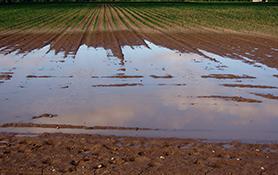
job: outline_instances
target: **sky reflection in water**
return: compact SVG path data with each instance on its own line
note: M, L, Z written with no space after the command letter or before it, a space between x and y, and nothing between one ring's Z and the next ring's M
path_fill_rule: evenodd
M242 61L222 57L200 49L203 54L218 60L215 62L194 53L182 53L157 46L147 41L150 48L143 47L124 47L123 51L125 58L124 64L118 59L110 55L109 50L88 48L84 45L79 49L75 58L63 58L62 53L56 55L52 52L45 54L49 50L48 46L31 52L24 56L12 54L6 55L0 55L0 72L13 72L11 79L0 83L0 123L17 122L31 122L47 124L51 123L94 126L98 125L107 126L156 128L171 130L170 136L187 137L226 138L241 138L240 134L247 139L264 139L268 137L274 140L278 140L277 132L278 118L278 101L255 96L250 92L278 95L278 89L260 89L224 87L220 84L228 83L232 84L239 83L243 84L266 85L278 87L278 81L273 75L278 74L278 70L259 64L247 64ZM200 96L211 96L209 95L238 96L260 100L263 103L244 103L211 98L196 98ZM210 74L233 74L240 75L245 74L256 77L256 79L243 79L239 81L235 79L205 79L200 76ZM41 118L35 120L31 117L44 113L58 114L57 118ZM111 85L115 84L139 84L144 86L108 87L93 87L100 85ZM114 75L143 76L139 78L128 78L124 79L104 77ZM28 75L45 76L54 76L49 78L27 78ZM150 75L162 76L173 76L173 78L154 78ZM182 131L197 131L199 132L181 132ZM168 135L161 131L161 135ZM26 129L27 132L34 129ZM171 131L176 129L181 131Z

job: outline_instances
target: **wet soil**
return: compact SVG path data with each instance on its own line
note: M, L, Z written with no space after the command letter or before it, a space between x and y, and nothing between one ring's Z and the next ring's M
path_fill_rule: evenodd
M160 86L186 86L186 84L177 84L179 83L175 84L165 84L161 83L157 85Z
M12 77L13 72L0 72L0 80L10 80Z
M71 78L74 76L56 76L42 75L28 75L25 77L29 79L34 78Z
M276 96L272 94L264 94L256 93L252 93L252 94L262 97L269 99L271 99L278 100L278 96Z
M159 130L157 129L146 128L130 127L126 127L108 126L86 126L78 125L60 124L47 124L29 123L7 123L0 125L0 128L33 128L31 127L40 128L47 128L66 129L78 129L93 130L97 129L108 130L137 130L135 131L142 130ZM52 118L54 117L49 117ZM37 118L32 118L35 119Z
M55 76L50 76L42 75L44 76L31 75L27 75L26 78L53 78Z
M262 101L254 99L246 98L238 96L219 96L214 95L210 96L200 96L197 98L212 98L221 99L229 101L241 102L252 103L261 103Z
M246 75L242 75L226 74L212 74L208 75L203 75L202 78L208 78L223 79L255 79L256 77Z
M145 86L143 84L139 83L123 83L121 84L104 84L92 85L92 87L128 87L141 86Z
M170 139L148 138L120 137L91 135L80 134L78 135L70 134L44 134L30 137L26 136L18 136L11 134L0 134L0 173L3 174L164 174L168 172L172 174L274 174L278 172L278 144L243 144L238 142L218 143L205 142L200 140L180 139L168 138Z
M173 78L173 76L171 75L150 75L150 77L158 79L156 78L167 78L165 79L169 78Z
M33 116L32 119L45 118L49 118L58 117L58 115L56 114L41 114L43 115Z
M117 78L121 79L134 78L144 78L144 76L138 75L115 75L113 76L108 76L94 77L91 78Z
M226 87L230 87L245 88L254 88L269 89L277 89L277 87L264 85L258 85L244 84L224 84L222 85Z

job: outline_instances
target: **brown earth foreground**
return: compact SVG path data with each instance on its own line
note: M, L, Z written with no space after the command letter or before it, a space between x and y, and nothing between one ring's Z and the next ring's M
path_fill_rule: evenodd
M243 144L238 142L222 143L214 143L204 142L200 140L181 139L167 138L169 139L157 138L138 138L90 135L66 134L44 134L32 137L7 134L0 134L0 173L3 174L101 174L253 174L277 174L278 170L278 144Z

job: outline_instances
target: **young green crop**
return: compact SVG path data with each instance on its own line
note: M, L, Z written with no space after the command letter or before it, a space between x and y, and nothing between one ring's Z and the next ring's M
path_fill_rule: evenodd
M122 22L126 20L132 23L139 22L146 26L151 27L155 26L160 27L165 26L166 23L183 26L204 27L216 29L226 29L245 32L253 32L278 36L278 3L248 3L244 2L236 3L215 3L211 2L209 3L114 3L112 8L119 10L125 15L119 17ZM71 26L75 26L79 24L81 20L85 18L91 8L100 8L102 4L90 3L62 3L58 4L18 4L6 6L0 6L0 31L14 29L24 29L41 26L52 28L56 26L57 21L63 26L67 27ZM109 10L107 11L109 15L101 17L103 24L102 28L105 30L107 26L106 21L108 16L113 23L117 27L119 21L116 20ZM96 28L99 22L101 13L98 13L93 24L93 28ZM59 17L68 19L69 20L55 20ZM83 12L81 13L70 13L75 11Z

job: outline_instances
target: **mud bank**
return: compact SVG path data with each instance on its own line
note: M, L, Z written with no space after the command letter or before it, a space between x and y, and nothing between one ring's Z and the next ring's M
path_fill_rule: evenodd
M32 137L24 136L19 137L15 135L2 133L0 136L0 170L1 174L100 174L161 174L167 172L171 172L171 174L274 174L278 172L277 166L278 156L278 144L242 144L238 142L220 143L210 143L199 140L179 139L138 138L90 135L58 134L44 134Z

